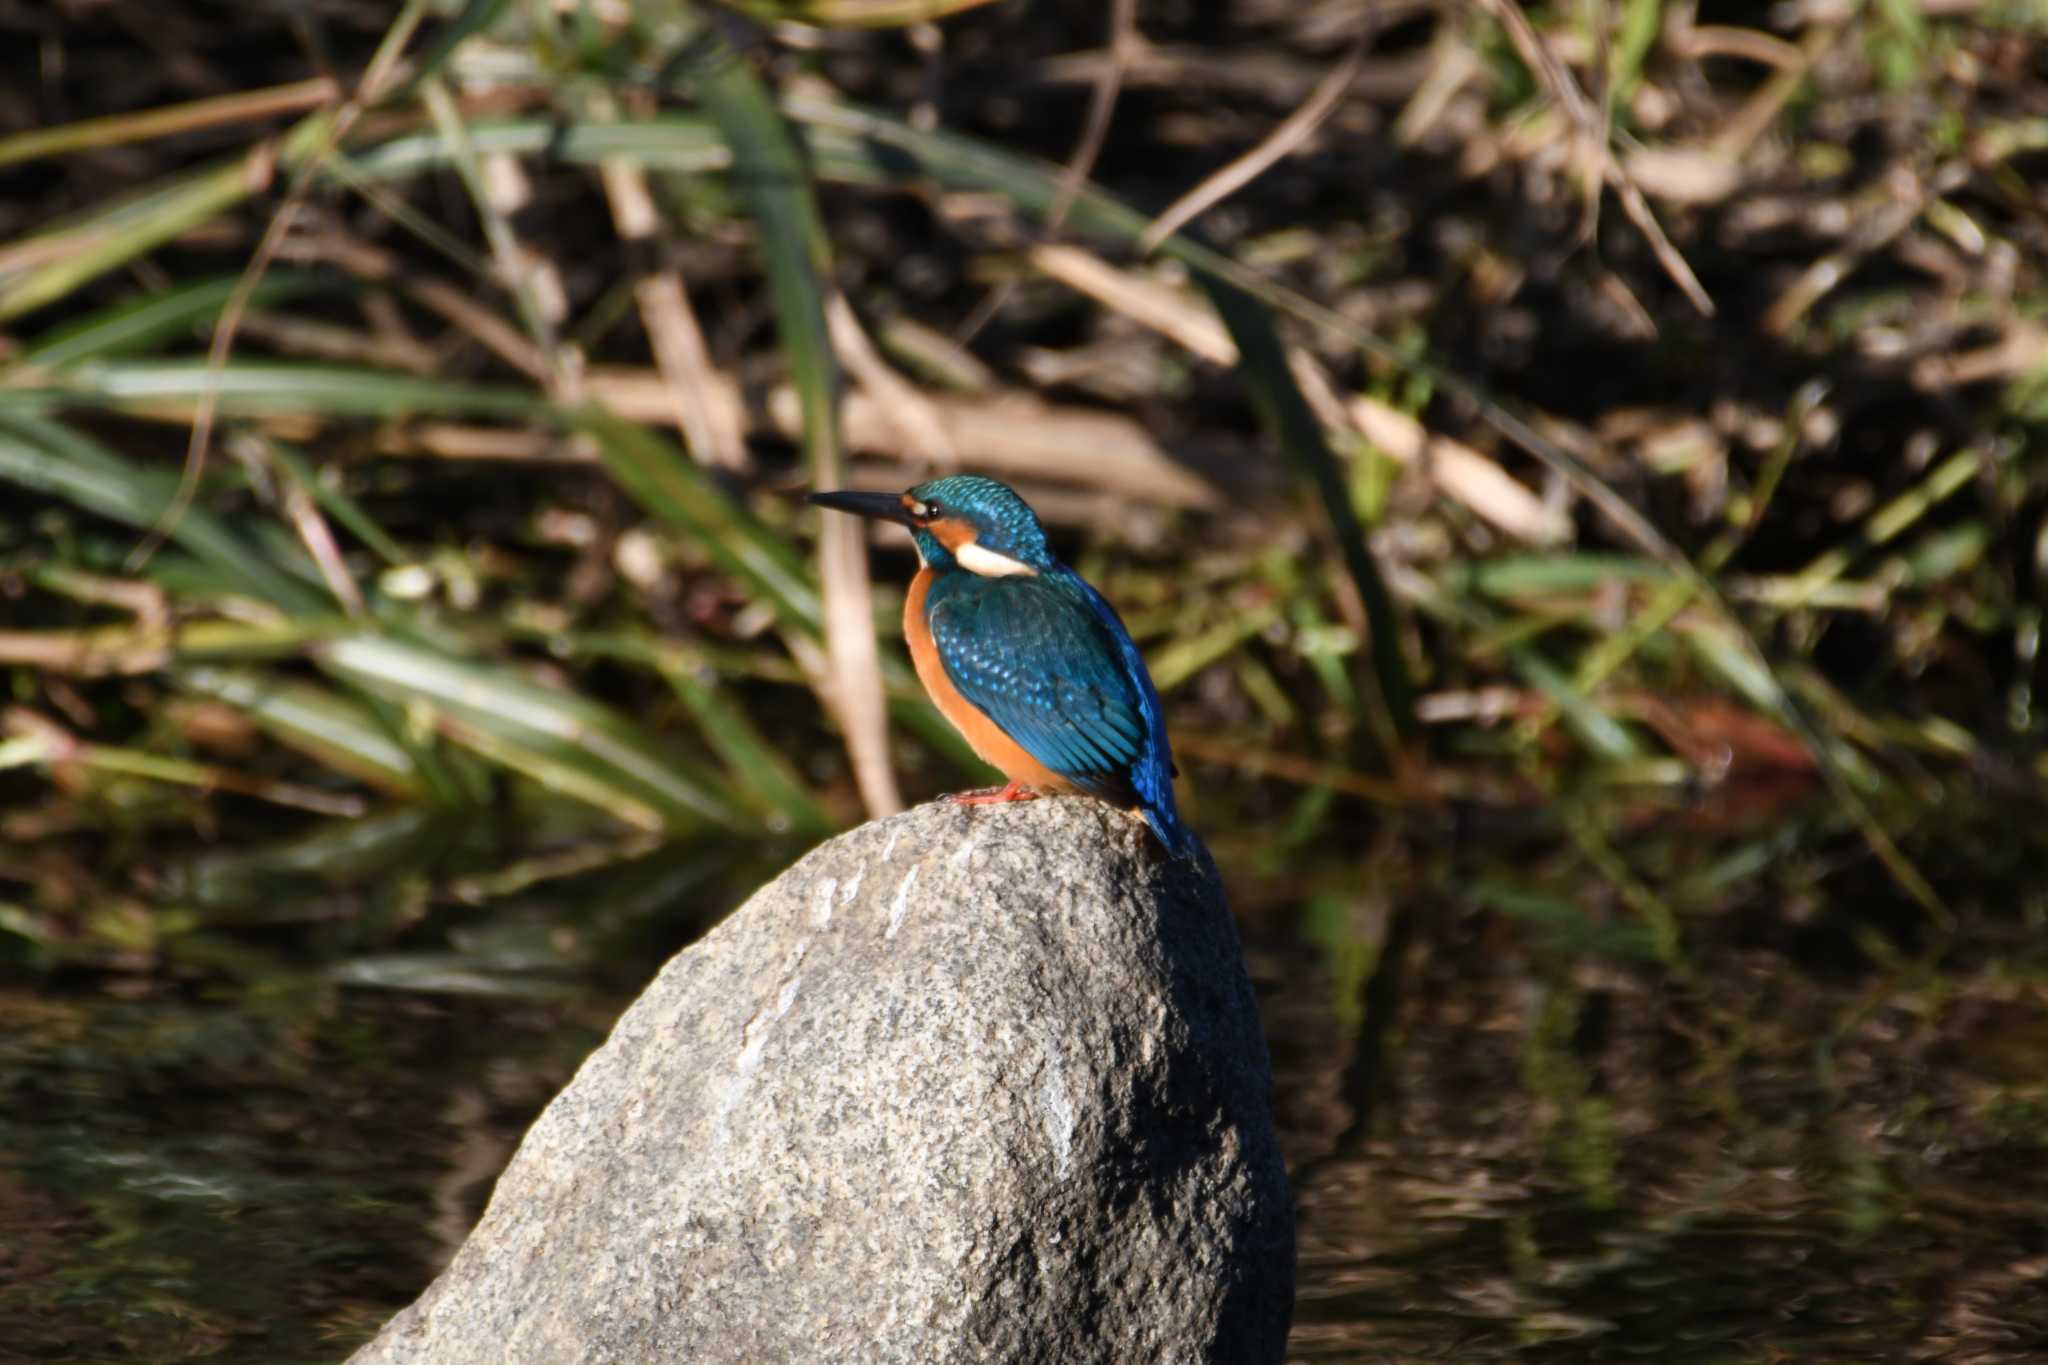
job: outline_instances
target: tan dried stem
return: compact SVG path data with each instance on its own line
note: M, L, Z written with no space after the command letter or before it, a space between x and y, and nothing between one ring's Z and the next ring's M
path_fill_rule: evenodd
M692 456L704 464L741 472L751 465L737 390L718 374L679 269L672 264L649 270L634 285L635 300L660 371L670 393L675 421ZM661 221L642 167L620 159L607 159L600 168L600 178L621 240L652 249L659 239Z
M152 139L294 113L338 100L342 92L331 78L323 76L289 84L35 130L0 139L0 166L42 160L81 151L104 149Z
M210 340L207 361L208 376L217 377L226 364L242 317L317 179L320 168L336 150L365 110L380 98L398 70L399 60L427 10L423 0L410 0L378 48L352 96L342 103L318 144L296 170L284 202L272 216L257 247L226 302ZM131 573L153 556L191 505L206 464L217 405L216 384L209 383L202 392L194 416L181 478L173 496L127 562Z
M1036 241L1043 243L1053 241L1078 195L1091 176L1105 138L1126 71L1139 46L1136 25L1136 0L1114 0L1111 10L1107 59L1095 75L1083 132L1061 175L1054 201L1036 233ZM1015 281L1006 281L990 291L976 311L958 331L958 341L964 346L1000 311L1014 291Z
M279 250L279 260L333 263L364 280L392 283L423 308L438 315L508 365L538 382L546 382L548 367L544 354L524 333L466 291L441 279L408 279L397 255L337 228L293 239Z
M1161 213L1137 240L1139 253L1148 254L1192 219L1251 183L1268 169L1303 146L1340 103L1361 69L1367 49L1367 36L1361 35L1293 113L1254 147L1204 179Z
M1561 510L1550 507L1475 449L1427 431L1417 419L1364 395L1341 400L1317 360L1302 347L1289 347L1289 365L1318 418L1328 427L1356 432L1397 462L1420 466L1443 493L1510 534L1531 543L1550 544L1568 538L1571 525ZM1209 363L1228 368L1239 361L1236 344L1215 314L1174 289L1113 265L1071 246L1041 246L1032 253L1032 262L1044 273L1163 336Z
M1480 7L1504 26L1523 61L1568 120L1583 156L1591 162L1591 180L1597 208L1597 188L1603 184L1613 189L1629 219L1645 237L1661 267L1703 316L1713 316L1716 309L1697 277L1665 233L1635 179L1613 151L1605 106L1596 108L1561 59L1530 22L1517 0L1476 0Z
M894 432L907 457L939 468L958 465L958 452L933 402L888 364L868 336L841 290L831 289L826 302L826 318L834 351L859 389L872 400Z
M879 818L904 808L888 753L886 705L870 595L864 522L850 516L826 515L821 523L819 561L829 679L823 693L844 733L856 784L869 818ZM836 473L820 473L835 486L842 482Z

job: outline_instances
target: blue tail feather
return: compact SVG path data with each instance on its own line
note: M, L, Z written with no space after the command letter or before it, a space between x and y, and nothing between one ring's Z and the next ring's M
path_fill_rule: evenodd
M1192 833L1178 818L1176 812L1151 805L1141 807L1141 813L1154 834L1173 859L1184 859L1193 856L1195 846Z

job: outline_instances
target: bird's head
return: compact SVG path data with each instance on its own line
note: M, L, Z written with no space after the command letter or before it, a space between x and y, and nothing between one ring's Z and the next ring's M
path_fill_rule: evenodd
M1041 525L1030 507L1010 488L996 480L974 475L951 475L924 482L899 495L842 491L810 494L809 501L820 506L905 525L911 529L922 562L937 572L959 569L986 576L1033 576L1054 566Z

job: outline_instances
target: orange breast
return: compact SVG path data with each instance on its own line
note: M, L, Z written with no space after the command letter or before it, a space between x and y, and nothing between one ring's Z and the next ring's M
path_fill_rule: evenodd
M1045 792L1071 791L1073 785L1038 761L1000 729L986 714L963 696L945 672L927 623L925 605L934 576L933 570L922 566L910 585L905 605L904 631L917 675L938 709L965 738L979 756L1011 780Z

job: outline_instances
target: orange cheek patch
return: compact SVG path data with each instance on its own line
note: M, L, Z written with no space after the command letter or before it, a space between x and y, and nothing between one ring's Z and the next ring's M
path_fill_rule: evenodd
M972 528L962 521L955 519L943 519L929 523L926 529L949 551L956 551L963 545L973 542L975 538Z

